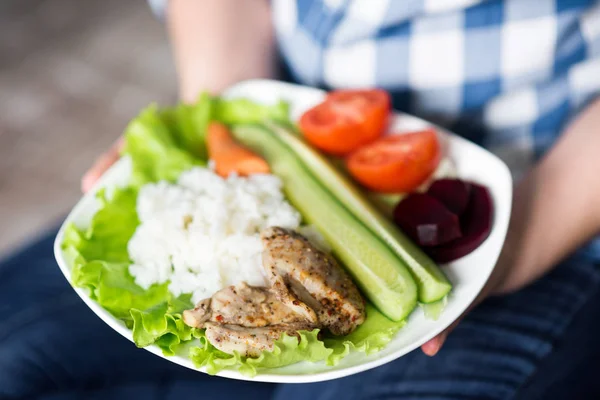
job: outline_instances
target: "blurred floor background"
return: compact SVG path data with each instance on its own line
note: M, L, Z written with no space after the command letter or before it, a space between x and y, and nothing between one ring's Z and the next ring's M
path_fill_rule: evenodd
M0 257L60 221L80 196L79 181L82 174L99 154L111 144L123 130L129 120L142 108L151 102L166 104L176 101L175 73L163 25L154 18L145 1L99 0L1 0L0 5Z

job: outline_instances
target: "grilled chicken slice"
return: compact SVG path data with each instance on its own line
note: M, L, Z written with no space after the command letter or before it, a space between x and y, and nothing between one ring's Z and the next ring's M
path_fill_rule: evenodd
M237 285L228 287L217 292L210 298L200 301L193 310L187 310L183 312L183 320L187 325L197 328L206 328L205 335L209 342L221 351L231 354L236 351L247 356L257 356L264 350L272 350L275 341L284 333L296 336L298 330L311 330L317 327L316 315L313 320L307 319L304 313L299 314L281 302L276 294L267 288L249 286L244 282Z
M274 344L280 337L284 333L297 336L297 331L307 329L313 329L310 325L301 323L282 325L276 325L265 327L256 327L250 328L237 325L222 324L211 322L207 322L205 335L209 342L218 349L226 353L231 354L235 351L248 357L258 357L263 350L269 351L273 350Z
M196 305L194 309L190 310L184 310L182 315L184 323L193 328L203 328L205 323L205 322L209 321L212 316L212 312L210 308L211 298L207 298L202 300Z
M241 327L263 327L273 325L302 324L312 327L316 327L316 319L307 319L304 314L299 314L279 300L277 295L267 288L253 287L243 282L237 285L228 287L217 292L211 298L202 300L193 310L187 310L183 312L184 323L192 327L201 328L212 323L227 325L237 325Z
M264 230L261 234L263 245L263 265L272 288L284 304L310 320L311 315L310 311L315 312L319 323L330 330L335 335L346 335L355 330L365 320L365 304L357 288L345 271L340 267L334 258L324 253L311 244L307 239L293 231L278 227L271 227Z

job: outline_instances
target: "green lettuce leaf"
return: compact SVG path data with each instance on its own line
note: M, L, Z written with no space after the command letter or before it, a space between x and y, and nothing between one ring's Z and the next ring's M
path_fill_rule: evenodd
M206 160L195 157L192 153L179 145L173 132L177 132L176 128L171 130L167 122L168 118L161 114L155 104L145 109L127 126L125 133L125 145L122 153L129 155L132 160L132 175L130 183L133 187L139 187L149 182L154 182L162 180L173 181L184 171L198 165L204 165Z
M110 200L104 191L98 192L98 198L101 204L99 211L93 217L89 227L85 231L79 230L73 223L66 228L63 248L71 265L71 280L75 286L86 288L90 297L115 316L125 322L133 331L134 340L138 346L144 346L154 342L165 334L176 334L181 340L169 343L163 350L172 353L174 345L181 341L190 339L190 329L185 326L181 320L181 311L192 306L189 297L173 298L165 284L152 286L146 290L138 286L128 271L129 263L127 244L139 223L135 209L136 193L132 188L114 190ZM148 341L149 334L153 340Z
M183 295L176 299L168 294L168 300L143 310L132 308L130 312L133 322L133 339L137 346L142 347L155 343L162 349L164 354L169 355L174 355L178 345L192 339L192 330L189 326L185 325L181 317L181 313L186 309L192 308L193 306L190 300L190 295Z
M368 355L379 351L386 346L397 332L405 323L405 321L396 322L389 319L382 314L371 304L367 302L367 317L364 323L357 328L354 332L342 338L326 338L324 341L327 347L333 350L327 360L328 365L335 365L351 351L358 351L363 352Z
M180 104L174 107L164 109L160 110L160 116L165 125L169 128L174 140L179 147L186 150L199 159L204 161L208 158L206 146L206 129L213 116L216 100L207 93L202 93L195 104Z
M132 176L128 187L113 189L109 196L104 190L98 193L99 208L88 227L81 229L72 224L66 228L63 245L64 253L71 267L71 280L74 286L85 288L92 299L122 321L131 329L134 342L140 347L156 344L167 356L190 349L189 356L198 367L206 367L208 372L213 374L227 368L236 369L251 377L261 369L276 368L301 361L320 362L335 365L352 350L371 353L382 348L403 324L390 321L369 304L367 321L352 334L342 338L325 337L322 341L318 336L318 330L300 332L300 339L285 335L277 341L273 351L263 353L257 359L223 353L206 341L203 331L189 327L182 321L182 311L193 306L188 295L174 297L168 290L168 282L145 289L138 286L129 271L128 243L139 223L136 211L137 192L141 185L162 180L175 181L184 170L207 163L205 139L207 123L215 120L226 124L259 123L265 120L289 121L289 106L283 102L268 106L257 104L245 99L225 100L203 93L195 104L160 109L153 104L141 112L126 128L124 153L132 160Z
M128 265L127 244L139 222L135 208L136 202L136 192L131 189L116 189L109 200L104 189L97 193L97 199L100 203L100 208L92 219L89 227L84 231L80 230L73 224L67 226L63 243L63 248L71 266L72 281L75 286L87 288L92 298L96 301L107 293L102 288L109 290L110 286L122 286L122 277ZM144 292L131 279L130 288L138 293Z
M193 347L190 352L190 358L198 368L205 366L208 374L215 374L224 369L229 369L233 368L248 376L255 376L259 369L275 368L303 361L316 362L325 360L333 351L326 347L324 342L318 339L319 329L311 331L299 331L299 338L285 334L276 342L272 351L263 351L258 358L249 358L242 356L238 353L231 355L218 350L208 342L204 336L200 337L201 347Z
M215 348L202 336L200 346L190 349L190 358L198 368L205 367L208 374L215 374L225 369L235 369L247 376L255 376L261 369L276 368L302 361L317 362L322 361L331 366L337 365L341 359L348 355L352 351L357 351L372 354L382 349L393 337L400 328L404 325L405 321L397 322L391 321L382 314L371 304L367 304L367 320L352 333L344 337L327 337L321 341L318 337L319 330L307 331L300 331L300 339L285 334L276 342L273 351L265 351L257 358L250 358L244 357L239 354L230 355Z

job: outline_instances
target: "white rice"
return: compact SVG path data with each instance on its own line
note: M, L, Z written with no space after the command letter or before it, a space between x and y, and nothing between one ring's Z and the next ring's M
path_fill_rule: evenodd
M182 174L176 184L164 182L145 185L140 191L137 201L137 212L141 222L128 245L129 255L133 263L129 270L138 285L146 289L152 285L169 282L169 289L175 296L191 292L193 303L210 296L226 286L245 281L252 285L265 285L261 260L262 247L259 234L262 229L273 225L297 230L302 217L284 198L279 178L272 175L256 175L244 178L233 175L226 179L221 178L208 168L194 168Z

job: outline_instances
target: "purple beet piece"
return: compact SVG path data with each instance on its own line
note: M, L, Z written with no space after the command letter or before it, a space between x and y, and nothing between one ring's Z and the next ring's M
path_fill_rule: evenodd
M427 194L417 193L413 193L408 196L397 205L394 211L394 220L399 227L420 246L434 246L449 242L461 236L460 222L457 216L451 212L439 201L435 198Z
M467 208L461 219L461 224L463 236L450 242L438 246L428 247L423 250L435 261L441 263L446 263L462 257L470 253L478 247L488 237L491 230L493 215L493 205L490 193L486 187L473 183Z
M466 209L468 204L471 190L471 183L457 179L441 179L433 182L429 188L427 193L440 201L453 213L460 217Z

